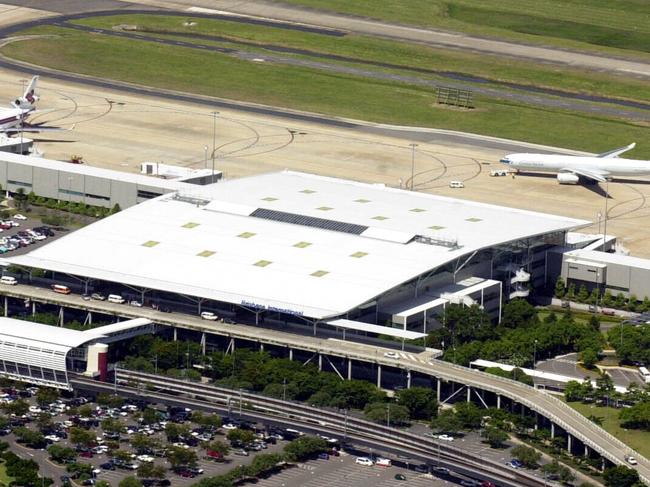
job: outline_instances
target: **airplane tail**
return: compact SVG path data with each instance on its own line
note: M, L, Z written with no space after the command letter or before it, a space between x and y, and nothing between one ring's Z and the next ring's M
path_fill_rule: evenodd
M34 76L31 80L22 96L15 100L12 104L15 108L18 108L26 110L30 110L35 108L36 103L40 97L36 94L36 90L37 82L40 76Z

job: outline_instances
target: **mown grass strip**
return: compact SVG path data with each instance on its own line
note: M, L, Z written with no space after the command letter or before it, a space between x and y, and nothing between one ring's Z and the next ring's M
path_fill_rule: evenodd
M62 70L157 87L314 112L372 121L449 129L598 152L630 142L647 140L648 128L629 123L574 114L556 110L544 110L482 98L476 100L478 109L469 111L448 108L437 104L435 93L428 89L387 81L372 80L346 75L333 75L304 68L247 62L224 55L198 50L47 27L36 29L32 32L60 33L62 37L15 42L4 47L1 52L11 57ZM641 143L633 156L650 158L650 145Z
M136 25L145 30L160 32L158 37L188 40L173 34L195 34L210 35L247 43L246 51L252 49L251 44L261 46L270 45L311 51L315 53L330 54L374 62L387 63L413 68L417 68L445 73L455 73L479 77L491 80L559 90L568 92L615 97L625 99L650 101L650 93L647 82L624 77L523 61L506 60L496 56L480 55L360 36L350 35L340 38L226 21L206 19L193 19L194 26L185 25L187 18L182 16L132 15L117 16L82 19L73 22L92 27L110 29L117 25ZM200 43L234 46L225 42L214 42L201 40Z

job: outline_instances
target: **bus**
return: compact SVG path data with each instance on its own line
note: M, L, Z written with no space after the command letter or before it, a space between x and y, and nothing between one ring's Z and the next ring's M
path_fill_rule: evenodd
M51 288L54 292L62 294L70 294L71 290L66 286L57 284L53 284L52 286L51 284Z
M650 382L650 371L645 367L639 367L639 374L646 384L649 384Z

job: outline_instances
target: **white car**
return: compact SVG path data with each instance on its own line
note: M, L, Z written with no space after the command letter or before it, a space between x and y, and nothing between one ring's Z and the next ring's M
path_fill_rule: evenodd
M133 300L129 302L130 307L131 306L138 307L142 307L142 303L138 301L134 300Z
M150 463L154 462L154 457L149 455L140 455L136 457L136 459L142 462Z
M58 443L60 440L60 438L58 436L54 435L48 435L44 437L47 440L54 443Z
M36 406L30 406L29 408L29 412L32 413L41 413L42 411L42 409L40 407Z
M26 219L28 218L21 214L17 214L13 216L14 219L19 220L28 220Z
M441 434L436 437L437 439L445 441L453 441L454 439L454 437L445 434Z
M384 458L378 458L376 462L376 465L381 466L388 467L392 466L392 462L390 459Z
M222 425L222 428L228 430L232 430L237 429L237 426L233 424L229 423L227 423Z
M638 462L637 461L634 457L630 455L626 455L625 458L626 461L631 465L637 465Z
M366 457L357 457L355 461L356 464L367 466L373 466L374 464L374 462L370 459Z
M218 316L215 314L211 312L202 312L200 315L202 319L206 320L215 321L218 319Z
M384 353L384 357L389 358L397 359L400 357L398 353L396 352L390 351Z

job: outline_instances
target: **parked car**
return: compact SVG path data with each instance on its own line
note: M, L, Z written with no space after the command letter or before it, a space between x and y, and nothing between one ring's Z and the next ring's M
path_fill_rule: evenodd
M13 219L18 220L22 220L20 221L27 220L27 219L28 218L21 214L15 214L13 217Z
M398 353L396 352L390 351L384 353L384 357L388 358L399 359L400 357Z
M441 434L436 437L437 439L445 441L453 441L454 439L452 436L444 434Z
M355 459L355 463L360 465L369 466L373 466L374 464L374 462L370 459L366 457L358 457Z
M106 300L106 298L103 294L95 292L97 293L91 293L91 298L95 300L99 300L102 301Z
M219 318L218 317L215 313L209 312L201 312L200 316L202 319L211 321L215 321Z

